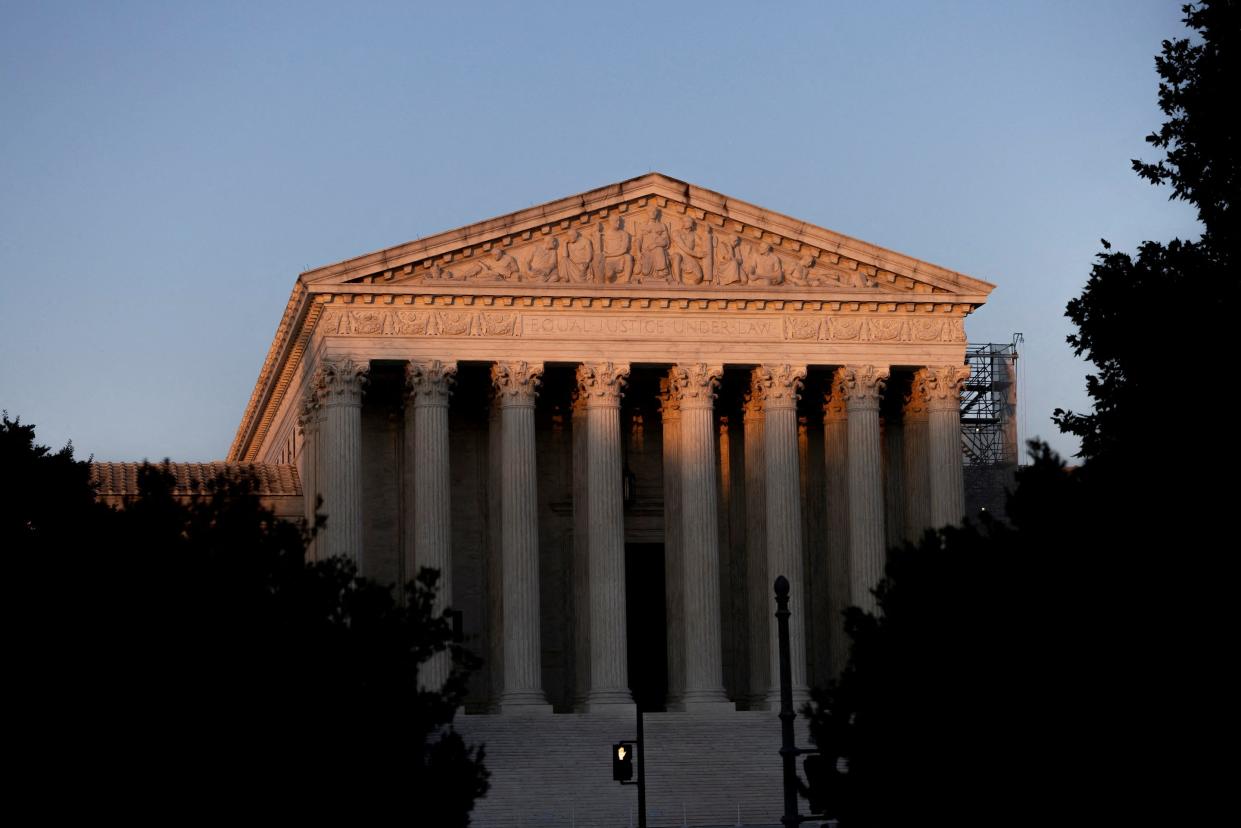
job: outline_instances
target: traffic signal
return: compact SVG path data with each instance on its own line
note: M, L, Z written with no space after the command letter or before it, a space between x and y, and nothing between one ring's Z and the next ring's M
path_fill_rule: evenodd
M613 745L613 779L624 784L632 780L634 773L634 742L618 742Z

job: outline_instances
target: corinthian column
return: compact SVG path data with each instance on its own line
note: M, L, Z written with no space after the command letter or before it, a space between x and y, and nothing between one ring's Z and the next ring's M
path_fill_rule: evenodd
M962 388L970 373L969 367L962 365L931 366L919 372L928 408L928 445L929 449L931 522L934 527L960 523L965 514L962 465L963 459L960 428L960 397Z
M585 398L587 413L587 481L589 520L588 538L590 610L590 687L587 708L593 710L619 704L632 704L627 671L625 565L622 480L619 411L621 395L630 366L600 363L579 365L577 371L578 393Z
M849 486L850 577L850 602L866 610L874 610L875 602L871 591L883 577L886 557L884 500L879 409L880 398L888 376L887 370L870 365L839 368L843 383L847 415Z
M683 710L683 696L685 684L685 630L683 585L684 567L682 538L683 530L681 502L680 449L680 408L669 378L665 377L660 381L660 394L662 425L662 470L663 476L666 610L668 689L666 706L670 710Z
M847 665L849 641L845 632L843 612L851 604L849 478L848 447L848 413L845 400L847 395L843 372L836 371L824 403L825 490L826 502L828 605L829 618L828 637L832 678L839 677Z
M456 362L427 361L410 361L406 367L406 391L405 468L412 471L412 487L406 488L402 511L405 572L412 577L421 566L436 569L440 575L433 608L437 617L452 604L452 582L448 410L450 391L457 372ZM420 671L419 682L424 689L438 691L447 679L451 666L450 654L446 651L433 655Z
M746 704L751 710L763 709L767 704L767 695L772 686L770 668L769 623L774 617L771 596L772 589L768 575L767 554L765 455L764 431L765 417L762 393L752 376L751 389L746 397L743 417L745 462L746 570L749 657L749 693Z
M523 362L509 362L492 365L492 381L501 408L501 558L503 601L503 690L500 701L501 713L550 712L541 685L541 650L537 515L537 487L534 412L535 400L543 369L542 365Z
M722 674L722 640L720 606L718 521L713 412L715 391L722 374L721 366L696 365L677 365L669 372L670 388L681 410L681 463L683 580L686 670L683 702L685 710L735 709L724 694Z
M765 412L764 433L766 490L765 495L767 561L765 584L773 583L777 576L784 575L791 585L789 628L791 679L794 701L798 705L809 698L806 679L805 610L803 597L806 593L803 572L801 499L797 416L796 406L806 374L806 366L762 365L752 373L752 389L759 395ZM779 655L777 622L773 613L769 613L767 643L770 655L768 706L773 709L779 705Z
M304 392L301 411L298 418L298 425L302 438L301 466L300 470L304 504L304 516L309 526L315 525L318 506L317 501L320 489L318 481L319 473L319 435L322 416L322 396L320 388L312 383ZM307 557L311 560L318 560L317 540L312 538L307 549Z
M346 557L358 565L360 574L365 574L362 565L361 409L363 391L368 378L369 362L344 358L322 360L317 383L321 388L323 411L319 457L321 477L318 481L323 495L326 524L319 538L321 558Z
M573 555L572 569L574 622L574 710L585 711L590 685L590 661L589 512L587 476L588 448L588 419L586 399L582 394L575 392L572 405L572 457Z
M905 425L904 446L905 510L905 538L911 542L917 542L927 528L931 527L931 504L929 470L928 423L928 408L925 390L925 379L926 369L921 369L914 374L909 394L904 401L903 417Z

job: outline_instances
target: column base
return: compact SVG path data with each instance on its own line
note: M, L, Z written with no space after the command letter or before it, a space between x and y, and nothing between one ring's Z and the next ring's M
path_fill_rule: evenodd
M736 712L736 704L730 701L725 700L711 701L697 701L685 700L680 707L680 711L688 713L699 713L732 712Z
M687 692L680 702L679 709L685 712L727 712L736 710L736 704L728 700L722 691L707 691Z
M585 709L585 713L604 713L608 714L636 716L637 709L636 703L632 701L626 702L589 702Z
M628 707L632 709L635 705L630 691L626 689L602 689L597 691L592 690L586 699L585 710L589 712L614 711Z
M535 690L508 691L502 695L499 703L497 712L501 715L550 715L553 711L552 705L547 702L542 692Z
M762 711L771 710L772 708L766 694L748 696L745 701L747 709L751 711ZM778 700L776 706L778 709Z
M808 688L802 687L794 687L792 690L792 703L795 711L799 711L802 706L810 701L810 696ZM780 701L779 690L773 692L769 692L765 699L766 709L777 711L780 709Z

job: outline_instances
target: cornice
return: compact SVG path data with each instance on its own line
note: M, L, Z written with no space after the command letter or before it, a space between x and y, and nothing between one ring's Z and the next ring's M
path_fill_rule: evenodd
M295 287L281 319L227 457L228 462L253 462L256 452L292 379L294 371L322 312L323 300L312 301L311 296L299 282Z

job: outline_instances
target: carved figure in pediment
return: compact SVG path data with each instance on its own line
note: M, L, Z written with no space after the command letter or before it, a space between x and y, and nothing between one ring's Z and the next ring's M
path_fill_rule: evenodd
M859 288L873 288L877 286L877 282L860 269L849 272L847 276L847 281L850 287Z
M577 229L572 229L569 234L563 248L562 264L564 273L570 282L581 283L591 281L593 276L594 252L594 246L590 239L584 235Z
M640 281L651 278L667 281L671 276L671 262L669 254L670 238L667 226L662 222L660 212L656 210L652 219L643 226L639 240L639 267L637 271Z
M787 275L788 284L800 286L821 286L829 283L828 278L822 274L813 272L818 258L813 254L807 254L800 259Z
M452 271L440 267L438 263L433 263L431 268L424 278L425 281L454 281L457 277Z
M751 262L749 268L750 282L754 284L775 285L780 285L784 283L783 261L774 251L773 245L765 242L759 249L758 253Z
M745 272L743 259L740 248L740 237L732 236L727 238L721 237L715 240L714 267L714 276L716 285L726 286L745 283Z
M558 269L558 239L549 236L541 245L537 245L528 260L527 269L530 278L535 281L546 282L560 282L560 275Z
M632 254L632 236L625 228L623 217L617 214L609 225L601 227L601 245L603 257L602 278L603 283L630 283L634 267L634 258Z
M688 216L683 219L681 227L673 233L673 247L672 260L674 276L680 284L695 285L701 284L704 276L703 260L708 252L705 245L699 238L695 220Z
M492 260L482 262L482 270L486 272L488 280L514 282L520 280L520 268L516 259L501 248L497 247L493 250Z

